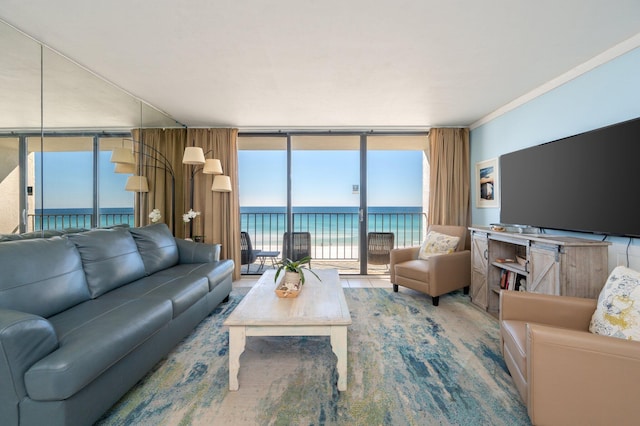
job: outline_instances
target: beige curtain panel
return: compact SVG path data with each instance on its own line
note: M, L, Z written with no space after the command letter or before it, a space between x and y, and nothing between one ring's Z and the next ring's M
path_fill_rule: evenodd
M160 209L162 219L178 238L186 238L198 235L204 236L206 243L221 243L221 259L234 259L236 264L233 279L240 279L240 222L238 188L238 178L237 129L141 129L132 129L137 161L135 173L147 177L149 192L135 193L135 226L143 226L151 223L149 215L154 208ZM202 173L202 166L185 165L181 162L186 146L200 146L206 154L205 158L210 159L215 158L221 161L224 175L229 176L231 181L232 193L211 192L214 176ZM193 222L185 223L182 216L191 209L201 213Z
M136 175L141 172L148 179L149 193L135 193L136 226L143 226L150 223L149 214L155 208L160 210L163 222L167 224L177 237L184 238L181 215L179 213L184 207L182 203L184 191L183 180L182 156L186 142L186 133L184 129L133 129L132 136L135 142L134 149L137 153ZM172 193L172 188L175 180L175 194ZM172 209L172 205L175 201L175 210Z
M221 252L221 259L235 259L234 279L240 279L240 212L238 190L238 168L237 129L187 129L187 145L201 147L207 159L215 158L221 161L223 174L230 177L233 192L215 192L211 191L214 175L205 174L201 172L202 167L187 166L187 179L193 181L193 206L189 205L191 197L189 182L185 212L190 208L201 213L198 233L204 235L206 243L218 243L222 245Z
M453 225L468 226L470 219L470 161L469 128L434 128L429 131L429 150L430 178L428 223L436 225Z

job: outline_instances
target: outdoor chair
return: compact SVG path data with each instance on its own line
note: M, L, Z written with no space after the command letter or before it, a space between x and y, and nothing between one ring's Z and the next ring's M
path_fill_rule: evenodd
M283 257L288 258L295 262L307 256L311 256L311 236L310 232L293 232L292 234L291 251L289 251L289 233L285 231L283 242Z
M391 232L369 232L367 238L367 263L373 265L386 265L389 269L390 261L390 253L394 246L394 241L395 235Z
M247 232L241 231L241 265L247 265L247 273L251 272L250 271L250 267L256 260L261 250L254 250L252 244L250 236Z

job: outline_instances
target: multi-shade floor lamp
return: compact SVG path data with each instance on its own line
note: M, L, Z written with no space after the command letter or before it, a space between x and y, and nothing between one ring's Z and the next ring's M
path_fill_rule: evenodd
M115 164L114 172L118 173L131 174L125 185L125 190L135 192L149 192L148 178L142 174L146 157L160 165L151 166L167 171L171 178L171 207L173 215L173 233L176 234L175 183L175 174L172 164L162 152L140 141L131 140L132 148L118 147L112 151L111 162ZM212 183L211 191L218 192L232 192L230 176L224 176L220 159L206 159L205 155L213 151L209 151L205 154L201 147L186 147L183 156L183 164L191 166L190 175L190 203L193 208L194 194L194 179L196 174L201 171L205 174L215 175ZM140 173L136 174L136 164L135 153L140 157L138 165Z

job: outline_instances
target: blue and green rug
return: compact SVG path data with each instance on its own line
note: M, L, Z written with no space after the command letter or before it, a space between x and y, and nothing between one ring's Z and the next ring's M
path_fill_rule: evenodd
M530 425L526 411L507 371L499 349L498 325L496 320L472 307L467 296L457 293L441 297L440 306L433 307L430 297L405 289L396 294L389 289L344 289L353 322L348 335L348 390L337 392L336 360L327 337L249 337L241 362L239 376L240 390L233 392L228 391L228 332L222 323L248 290L234 289L229 303L222 305L100 420L99 425L461 425Z

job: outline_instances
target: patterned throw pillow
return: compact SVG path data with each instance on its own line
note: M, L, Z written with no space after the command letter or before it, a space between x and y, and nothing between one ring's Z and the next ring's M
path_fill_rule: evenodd
M599 296L596 310L592 317L589 330L593 333L630 340L640 341L640 272L619 265L612 271Z
M433 256L455 252L460 238L456 236L452 236L440 233L431 230L427 235L419 251L418 258L426 260Z

